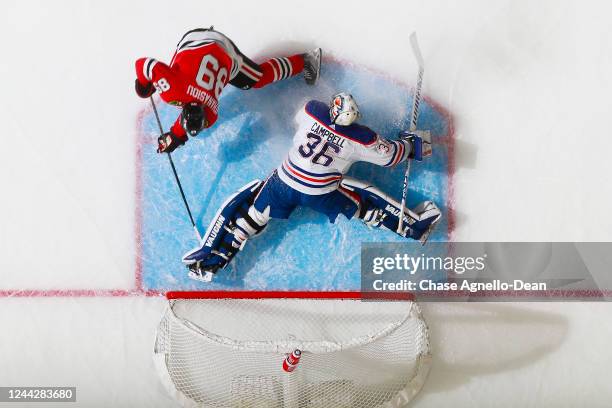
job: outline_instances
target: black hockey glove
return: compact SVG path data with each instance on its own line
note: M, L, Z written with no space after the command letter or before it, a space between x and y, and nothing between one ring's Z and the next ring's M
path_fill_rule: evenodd
M399 134L400 139L410 144L411 148L408 158L418 161L423 161L423 141L421 137L414 133L407 131L401 131Z
M135 81L135 90L139 97L143 98L147 98L151 96L156 91L152 82L150 82L146 85L143 86L139 81L137 78Z
M171 132L167 132L162 135L158 137L158 146L157 153L169 153L173 152L176 148L185 144L185 140L180 139L180 138Z

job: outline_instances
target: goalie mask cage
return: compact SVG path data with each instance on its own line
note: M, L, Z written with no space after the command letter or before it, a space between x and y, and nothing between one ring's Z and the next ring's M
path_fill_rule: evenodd
M362 301L360 292L207 292L167 292L168 306L158 328L154 349L156 365L167 388L184 406L193 407L285 408L403 407L419 392L428 373L431 359L427 327L417 303L409 300L397 301ZM302 352L300 361L293 372L283 371L283 359L297 348Z

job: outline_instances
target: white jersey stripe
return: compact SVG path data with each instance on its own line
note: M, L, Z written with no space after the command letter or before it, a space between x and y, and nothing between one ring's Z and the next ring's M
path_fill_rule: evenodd
M404 143L401 141L397 142L399 145L399 153L395 159L393 165L394 166L404 159L405 150L406 151Z
M152 72L154 67L157 63L157 60L156 60L152 58L147 58L143 66L143 73L145 78L150 81L152 80Z
M148 69L149 63L151 59L149 58L147 58L144 63L143 66L143 75L146 79L150 81L151 80L149 75L148 74Z
M279 74L277 69L274 63L273 64L273 60L271 60L267 63L272 67L274 75L274 81L277 81L279 77Z
M183 46L179 47L179 51L181 51L187 49L195 49L205 45L213 44L215 42L212 40L204 40L200 41L194 41L190 43L182 45Z
M337 180L341 178L342 174L338 172L331 173L321 174L308 173L296 166L291 163L290 159L286 159L283 163L283 167L289 171L290 173L303 180L308 182L321 184L328 183L331 181Z
M283 64L285 68L285 78L288 78L291 74L291 65L288 59L284 57L280 59Z
M284 67L280 62L278 58L274 58L273 60L276 64L278 68L279 75L278 80L280 80L284 79L285 75Z
M260 78L253 75L248 71L245 68L244 70L244 66L243 66L240 71L240 72L254 81L257 82Z
M293 74L292 65L289 59L288 58L284 58L285 62L287 63L289 75L288 76L294 75Z
M276 58L277 62L281 68L282 75L281 79L285 79L287 76L287 71L286 67L282 58Z
M212 41L208 41L203 43L199 43L196 45L189 45L179 50L177 50L176 55L177 55L184 51L189 51L205 47L212 45L217 44L216 42Z
M247 64L243 64L241 68L244 72L247 72L256 77L259 78L263 75L263 73L259 71L254 69Z

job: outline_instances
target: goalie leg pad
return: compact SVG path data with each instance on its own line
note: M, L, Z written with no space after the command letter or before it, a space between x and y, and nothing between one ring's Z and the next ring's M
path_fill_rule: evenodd
M268 217L267 214L256 214L257 212L247 199L237 210L237 215L240 217L234 221L229 221L225 227L216 248L205 252L205 257L187 265L190 271L189 276L197 280L210 281L213 274L219 270L226 267L243 247L249 237L257 234L263 230L267 224ZM191 254L189 261L192 261L195 257ZM201 256L203 252L197 252L197 256ZM257 222L263 222L263 224L257 224Z
M224 202L216 214L205 233L199 247L193 249L185 254L182 259L184 264L189 265L211 258L215 255L220 252L222 242L228 242L224 239L227 234L233 235L235 227L235 221L239 210L244 207L248 208L252 203L254 198L262 186L262 181L258 180L254 180L243 187Z
M396 201L375 187L371 185L349 177L345 177L341 183L341 187L349 190L358 195L361 200L358 217L367 225L373 227L383 227L392 231L396 232L399 220L400 208L400 204ZM440 211L434 203L430 201L426 201L418 205L414 210L408 209L404 210L403 218L404 231L399 235L417 240L421 239L426 232L429 234L433 226L438 222L441 217Z
M261 232L265 227L269 218L266 214L258 214L254 207L246 201L238 208L237 213L239 218L234 221L230 221L226 227L221 239L218 244L216 249L212 249L208 255L194 264L188 265L190 270L197 275L208 272L213 273L227 266L235 256L244 246L248 238ZM257 222L263 222L263 224L257 224Z

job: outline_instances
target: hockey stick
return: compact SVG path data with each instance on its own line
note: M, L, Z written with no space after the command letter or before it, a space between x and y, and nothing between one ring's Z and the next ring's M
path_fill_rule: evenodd
M409 128L410 132L414 132L416 130L419 113L419 109L421 96L421 91L424 73L424 61L417 40L416 32L413 32L410 36L410 41L412 50L418 65L418 73L414 96L410 123ZM406 159L406 168L403 183L403 187L401 205L399 215L397 233L401 234L402 232L404 213L406 202L406 198L408 190L408 182L411 164L411 159Z
M186 197L176 170L171 154L168 151L167 156L168 158L183 201L193 228L195 232L199 242L201 242L202 238L200 233L195 223L189 206L187 202ZM164 133L163 128L160 119L153 97L154 96L150 96L150 101L156 118L160 133L162 136Z

